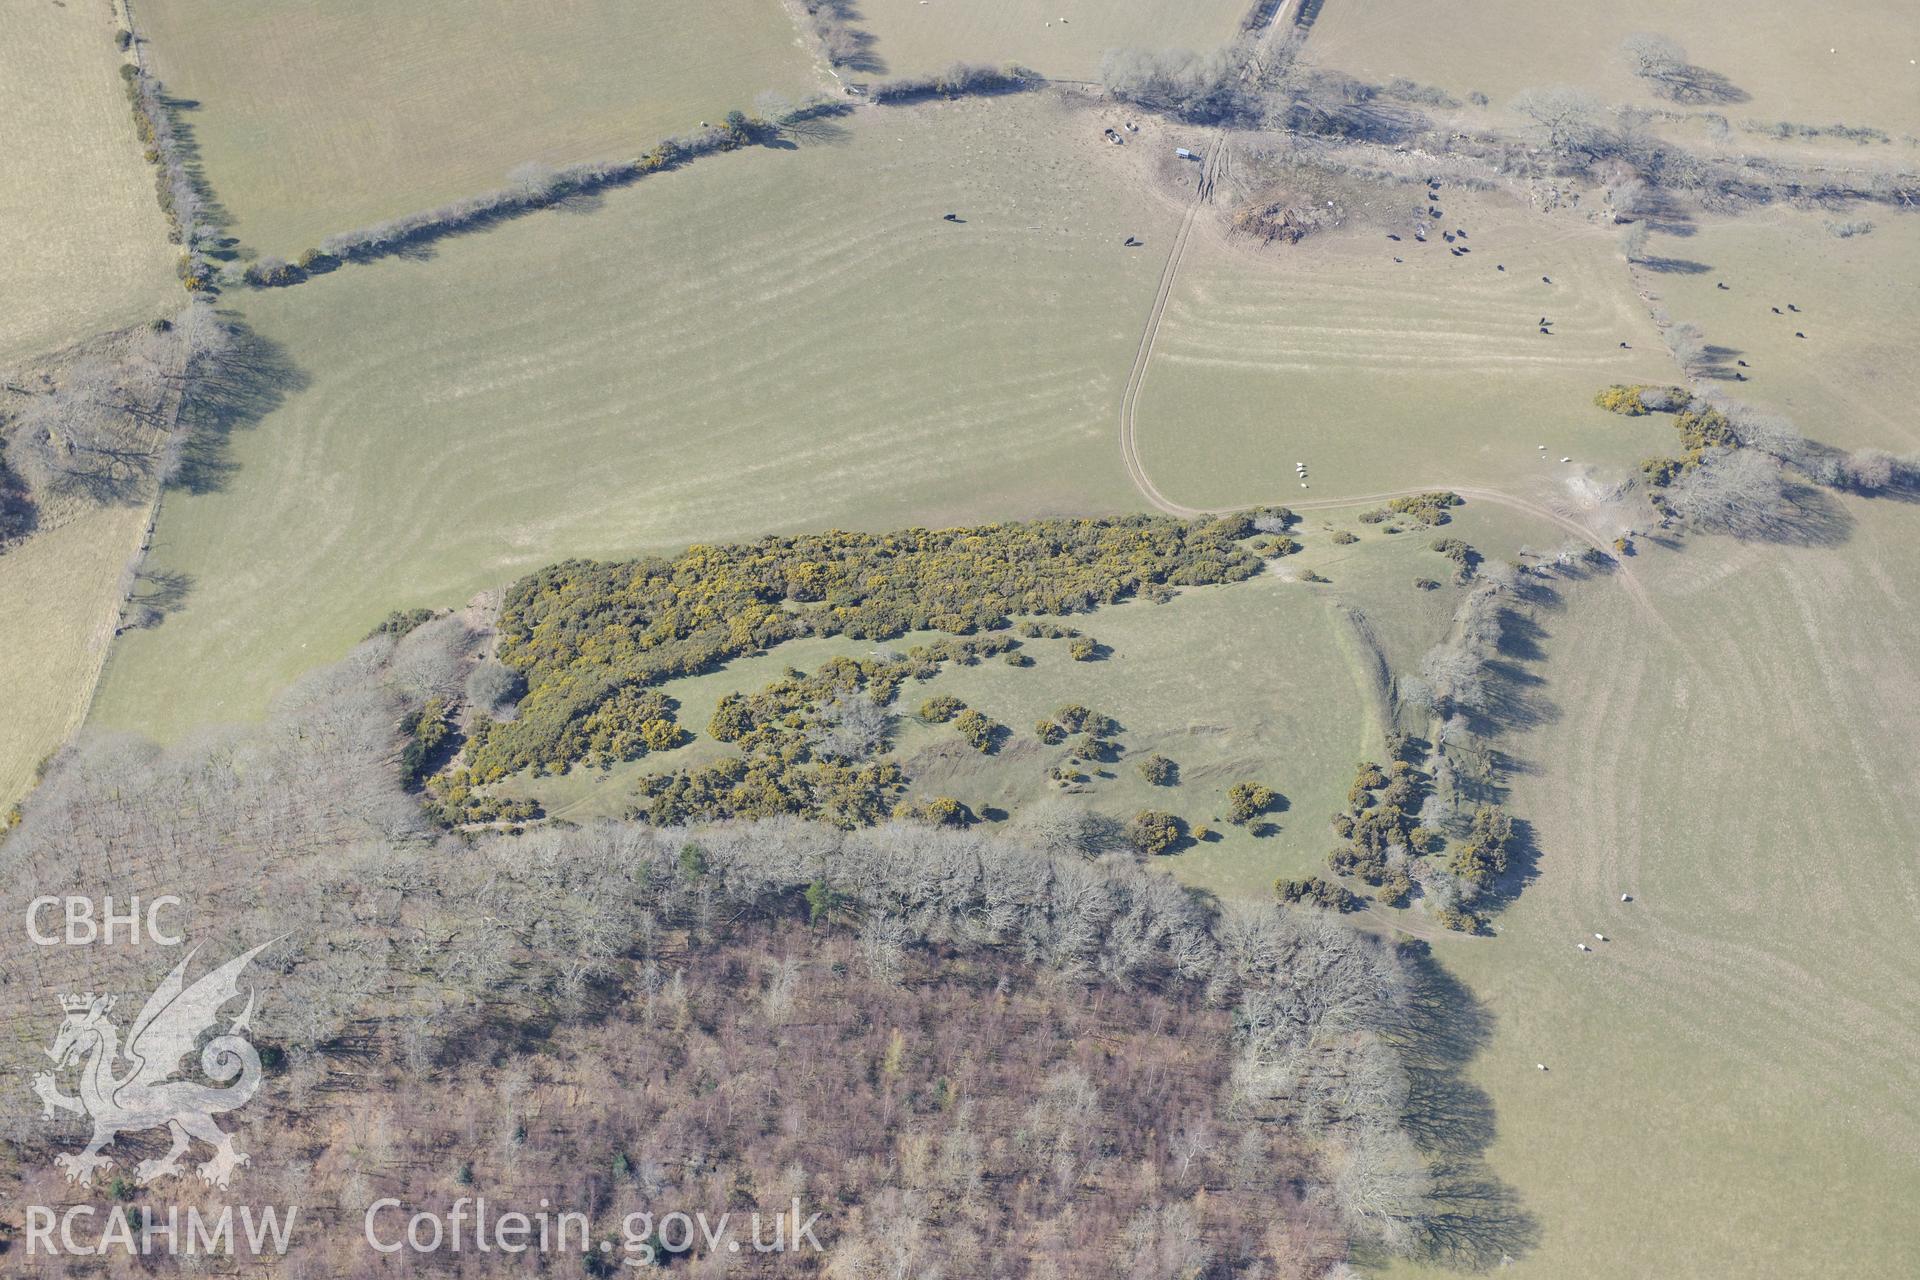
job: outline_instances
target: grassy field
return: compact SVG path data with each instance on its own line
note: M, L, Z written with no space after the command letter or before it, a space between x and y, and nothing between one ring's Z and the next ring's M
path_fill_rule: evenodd
M1180 6L1142 0L912 0L859 0L860 24L875 37L874 51L889 76L933 70L958 60L994 63L1016 62L1060 79L1095 79L1105 50L1125 47L1210 49L1231 39L1249 5L1247 0L1193 0Z
M290 290L244 296L245 316L309 381L257 427L234 435L226 490L167 499L153 563L190 574L196 585L182 612L118 647L99 708L101 723L173 735L200 721L252 717L293 674L336 657L393 607L451 603L566 555L612 556L777 530L957 523L983 518L1140 508L1116 448L1113 414L1161 263L1120 247L1127 232L1158 238L1177 215L1134 183L1120 156L1047 99L1030 97L861 113L847 142L723 156L609 195L591 214L547 213L441 244L432 259L350 267Z
M1397 75L1441 87L1460 97L1478 90L1501 105L1522 88L1571 83L1616 101L1657 102L1627 70L1617 54L1621 41L1632 32L1655 31L1680 41L1693 63L1724 76L1752 99L1713 107L1731 119L1877 126L1896 136L1920 130L1920 42L1915 37L1911 7L1902 0L1857 0L1805 11L1778 6L1739 15L1704 0L1630 0L1608 5L1539 4L1529 0L1499 0L1438 10L1415 0L1342 0L1327 5L1313 26L1308 48L1318 64L1378 81Z
M6 85L8 143L0 149L0 295L7 303L0 325L0 365L9 366L100 332L179 308L183 296L174 275L175 258L119 78L112 17L102 6L11 6L0 34L0 82ZM119 578L144 528L145 505L74 512L55 502L42 507L40 532L0 556L0 811L23 794L39 761L61 744L83 715L117 615Z
M326 235L501 185L507 172L524 162L559 163L633 155L664 135L686 132L769 89L796 95L824 85L780 0L707 0L699 5L636 3L626 0L492 0L419 4L373 0L327 5L275 0L238 7L201 0L144 0L136 10L155 70L175 93L199 104L186 114L236 235L262 252L290 256Z
M10 5L0 35L0 84L6 85L5 146L0 148L0 297L7 301L0 323L0 366L177 307L182 299L174 273L177 251L166 243L166 224L154 196L152 170L144 161L118 73L122 60L113 43L115 26L103 5Z
M1920 1179L1920 1070L1915 1069L1918 963L1906 936L1920 901L1914 776L1920 573L1911 554L1920 516L1910 504L1844 500L1845 541L1809 550L1696 538L1679 555L1652 549L1634 563L1670 632L1651 629L1589 593L1547 625L1548 687L1560 717L1518 748L1541 768L1516 783L1513 806L1534 823L1543 854L1539 878L1503 919L1498 945L1443 944L1442 958L1492 1009L1496 1033L1475 1068L1499 1115L1493 1162L1543 1224L1543 1243L1517 1273L1910 1276L1920 1245L1907 1191ZM1836 241L1811 214L1708 224L1665 251L1711 264L1710 273L1651 277L1665 305L1750 361L1752 381L1727 389L1752 403L1790 414L1810 436L1846 447L1914 448L1911 364L1892 349L1915 228L1891 219L1869 236ZM1612 939L1588 956L1572 945L1595 931Z
M1790 551L1707 540L1639 562L1682 646L1591 594L1548 623L1549 693L1563 713L1521 749L1541 770L1518 781L1513 804L1535 824L1543 854L1539 878L1503 919L1498 943L1445 942L1439 954L1490 1007L1496 1032L1475 1066L1499 1117L1493 1163L1543 1225L1543 1243L1514 1274L1910 1276L1920 1245L1909 1192L1920 1176L1920 967L1909 941L1920 885L1913 859L1920 795L1908 763L1920 745L1920 654L1912 642L1920 609L1920 575L1910 554L1920 517L1910 506L1849 502L1854 537L1841 548ZM1597 931L1610 939L1585 955L1573 945Z
M1698 274L1643 274L1643 280L1676 318L1699 323L1709 340L1748 362L1748 382L1722 384L1730 395L1788 416L1810 437L1845 448L1881 447L1904 453L1920 447L1920 428L1912 409L1920 397L1920 369L1910 357L1903 332L1913 305L1912 264L1920 259L1920 219L1879 210L1826 214L1780 210L1750 219L1706 222L1687 237L1655 236L1652 252L1706 265ZM1841 239L1830 234L1825 225L1861 217L1874 221L1872 233Z
M1467 228L1472 255L1455 257L1437 235L1421 246L1399 220L1403 241L1389 241L1378 209L1368 219L1375 227L1325 234L1294 246L1258 250L1197 232L1173 289L1138 401L1137 434L1141 461L1159 489L1176 503L1201 506L1366 494L1413 486L1472 482L1555 499L1589 466L1619 475L1663 440L1658 426L1625 422L1592 406L1594 392L1614 381L1671 381L1675 373L1609 235L1574 216L1532 213L1504 196L1443 192L1444 226ZM1302 490L1294 463L1308 463L1311 488ZM1418 187L1397 200L1411 211Z

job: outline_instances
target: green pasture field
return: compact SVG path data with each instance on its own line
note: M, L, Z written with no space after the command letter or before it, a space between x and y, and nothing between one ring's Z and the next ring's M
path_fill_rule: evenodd
M1699 324L1708 341L1729 351L1723 364L1745 359L1747 381L1717 383L1730 396L1789 417L1804 435L1843 448L1879 447L1902 453L1920 449L1920 422L1913 409L1920 400L1920 366L1912 357L1910 333L1916 296L1913 264L1920 259L1920 217L1861 207L1831 212L1772 211L1744 219L1704 221L1692 235L1651 237L1650 253L1694 265L1681 272L1636 272L1674 317ZM1871 221L1871 232L1844 238L1833 235L1827 225Z
M1593 406L1594 392L1611 382L1672 382L1677 375L1609 233L1571 213L1537 214L1504 195L1442 190L1443 228L1466 228L1471 254L1456 257L1436 232L1424 246L1411 235L1411 213L1389 224L1374 210L1360 226L1269 249L1197 232L1180 268L1138 399L1136 432L1142 464L1169 501L1197 507L1342 498L1413 487L1478 484L1556 501L1591 467L1617 478L1667 443L1664 422L1628 422ZM1393 197L1396 207L1421 205L1416 187ZM1294 473L1300 461L1308 465L1307 489Z
M1788 549L1700 538L1679 554L1652 549L1634 561L1657 606L1657 624L1597 591L1572 595L1565 613L1546 622L1546 697L1559 708L1556 720L1511 745L1535 770L1517 779L1511 805L1533 825L1542 854L1537 879L1500 920L1498 941L1443 940L1436 952L1486 1006L1493 1030L1473 1069L1496 1111L1492 1165L1541 1225L1540 1245L1513 1269L1516 1276L1908 1275L1920 1249L1910 1192L1920 1172L1920 972L1909 934L1920 899L1913 758L1920 745L1920 569L1912 555L1920 513L1900 503L1845 500L1851 536L1839 547Z
M297 673L337 658L392 608L451 604L566 556L617 557L781 530L949 525L989 519L1141 509L1119 457L1115 411L1162 262L1120 245L1129 232L1164 240L1176 218L1072 110L1038 96L864 111L843 124L844 141L723 155L606 195L592 212L547 212L438 244L430 258L347 267L291 289L228 296L304 380L266 420L231 436L229 473L220 492L167 496L152 562L194 579L184 610L118 646L97 711L100 724L172 737L203 721L250 719Z
M115 23L105 5L10 4L0 34L0 83L6 86L6 108L0 115L7 141L0 149L0 296L7 303L0 319L0 365L45 352L103 331L174 310L183 302L175 271L178 250L168 244L166 223L155 196L153 170L144 160L118 69L124 61L114 44Z
M504 185L506 173L527 162L554 164L633 156L664 135L686 133L771 89L793 96L828 86L780 0L705 0L698 4L633 3L629 0L491 0L475 3L362 0L320 5L294 0L266 0L239 6L203 0L141 0L135 11L155 70L173 94L196 104L184 113L235 235L262 253L292 257L325 236Z
M1631 566L1655 602L1657 623L1584 592L1546 626L1546 693L1559 718L1512 745L1537 768L1516 781L1512 808L1532 821L1542 853L1538 878L1501 920L1497 944L1445 941L1438 952L1492 1012L1493 1035L1474 1067L1499 1116L1492 1163L1542 1225L1541 1245L1514 1272L1550 1278L1575 1271L1709 1277L1733 1274L1907 1276L1920 1249L1907 1191L1920 1177L1919 967L1907 938L1920 893L1912 852L1920 840L1920 791L1907 764L1920 746L1918 511L1899 501L1839 498L1831 545L1786 547L1695 536L1678 555L1645 542ZM1724 389L1832 445L1913 451L1915 375L1897 337L1916 230L1907 219L1880 217L1872 234L1838 240L1823 225L1849 214L1778 214L1703 225L1690 237L1655 237L1655 251L1709 267L1705 272L1636 273L1663 305L1748 362L1751 381Z

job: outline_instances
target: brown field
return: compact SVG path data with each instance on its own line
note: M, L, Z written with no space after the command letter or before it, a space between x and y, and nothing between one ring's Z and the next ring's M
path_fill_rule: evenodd
M1231 39L1251 0L1187 0L1177 5L1158 0L920 0L859 0L860 24L875 37L874 51L888 76L935 70L957 60L990 63L1016 62L1058 79L1094 79L1107 49L1125 47L1210 49Z
M1559 84L1579 85L1609 99L1658 103L1626 69L1617 52L1624 36L1641 31L1659 32L1681 42L1693 63L1724 76L1752 100L1709 107L1732 119L1878 126L1896 137L1920 129L1920 54L1911 5L1902 0L1852 0L1817 8L1732 9L1700 0L1626 0L1606 5L1539 3L1535 0L1495 0L1440 9L1410 0L1329 0L1312 29L1309 50L1316 63L1377 81L1399 76L1442 87L1457 97L1483 91L1499 107L1522 88Z
M173 273L178 251L166 242L167 227L154 195L152 170L144 160L117 69L123 61L113 42L115 25L103 4L10 4L0 22L0 85L6 86L0 119L0 247L0 365L178 307L181 294Z
M146 506L99 508L54 528L40 531L0 557L0 683L5 685L4 714L0 716L0 814L26 792L38 763L62 744L83 718L119 614L121 573L137 549L147 518Z

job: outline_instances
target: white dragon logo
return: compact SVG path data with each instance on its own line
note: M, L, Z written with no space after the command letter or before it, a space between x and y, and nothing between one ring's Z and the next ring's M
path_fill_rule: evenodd
M55 1162L71 1182L90 1186L95 1171L115 1163L100 1151L121 1132L164 1127L171 1133L172 1147L162 1158L142 1160L133 1173L139 1186L181 1172L181 1158L195 1138L213 1147L214 1157L197 1167L201 1179L225 1189L235 1169L249 1160L211 1117L241 1107L256 1093L262 1073L259 1055L246 1037L255 1001L249 988L246 1007L224 1032L209 1039L200 1052L201 1071L223 1088L172 1078L203 1032L214 1028L221 1008L239 995L238 975L270 942L254 948L187 986L183 975L197 948L171 971L147 1001L130 1029L124 1054L130 1068L117 1077L114 1069L122 1057L118 1029L108 1017L116 998L90 994L60 997L66 1018L49 1052L56 1070L36 1074L33 1086L49 1119L56 1108L90 1117L95 1129L84 1151L56 1155ZM81 1063L77 1097L60 1093L54 1073Z

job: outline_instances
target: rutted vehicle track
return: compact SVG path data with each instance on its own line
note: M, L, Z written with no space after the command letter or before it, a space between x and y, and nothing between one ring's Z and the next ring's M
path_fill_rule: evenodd
M1139 460L1135 436L1136 404L1178 270L1202 206L1210 201L1227 148L1224 135L1217 135L1204 158L1200 180L1170 250L1153 303L1145 323L1123 394L1120 409L1120 438L1122 454L1131 481L1152 506L1169 514L1188 517L1204 513L1174 504L1158 491Z

